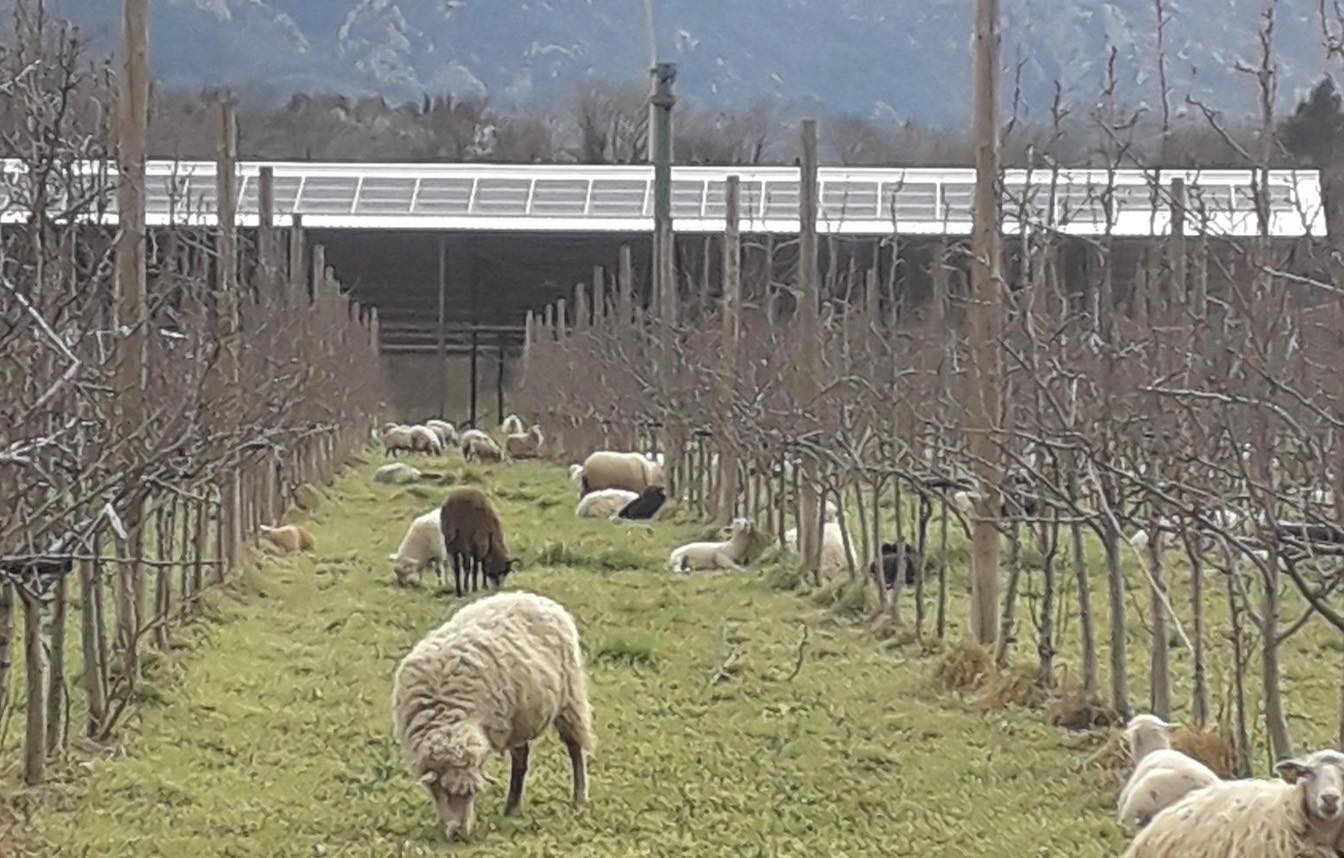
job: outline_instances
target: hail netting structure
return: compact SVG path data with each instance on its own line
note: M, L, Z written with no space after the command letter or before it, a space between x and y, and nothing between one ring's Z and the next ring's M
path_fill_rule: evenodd
M251 236L227 237L218 226L211 178L195 187L198 199L169 198L169 209L194 212L190 221L162 217L154 169L150 170L148 236L119 232L110 217L119 191L111 169L77 160L113 150L116 141L103 106L118 100L103 84L112 75L83 77L80 40L58 23L19 16L18 49L0 57L0 82L23 76L28 85L3 88L5 114L26 120L6 129L5 141L26 158L6 163L0 292L0 700L21 718L22 730L0 730L0 752L16 754L10 739L22 740L23 778L31 785L43 781L47 759L64 751L72 731L102 741L114 733L136 691L143 648L170 646L173 631L201 611L206 589L228 580L262 523L275 524L308 484L321 484L369 438L382 393L374 315L353 305L321 266L286 266L282 236L268 234L269 256L261 257ZM130 254L119 283L113 257L119 241ZM293 235L297 261L318 252ZM226 162L234 143L226 135L220 143ZM134 257L136 243L146 252L143 270ZM122 125L145 120L125 110Z
M985 432L1006 473L993 514L1005 544L992 659L1032 661L1032 679L1052 693L1061 669L1076 677L1079 723L1126 713L1144 696L1169 706L1172 687L1188 689L1196 718L1231 711L1235 770L1246 771L1252 750L1247 712L1283 712L1274 669L1282 640L1320 622L1344 629L1337 594L1344 528L1344 376L1344 306L1331 279L1332 254L1314 173L1102 173L1080 189L1069 172L1007 173L1004 206L1001 336L988 344L1000 358L1000 414L976 417L967 409L971 379L968 180L963 172L821 170L818 204L820 361L812 360L798 300L806 293L794 236L799 220L773 193L797 208L797 170L742 170L739 216L722 242L712 233L723 170L678 172L679 313L674 323L638 295L648 264L627 251L602 260L607 274L530 314L518 406L548 429L556 457L575 462L597 447L665 454L671 495L708 522L745 514L777 542L796 547L804 527L823 537L818 568L802 567L801 581L845 605L869 607L884 628L912 639L959 637L967 615L959 534L969 534L983 472L971 438ZM1195 567L1250 570L1233 585L1169 593L1161 565L1173 555L1138 547L1137 532L1189 554ZM1100 662L1123 663L1134 654L1132 588L1142 591L1153 653L1146 675L1104 682ZM881 543L908 542L920 569L874 578L864 574ZM799 499L808 489L845 509L835 524L805 517ZM1211 687L1206 669L1216 662L1261 675L1227 689ZM1168 639L1190 652L1186 660L1165 657ZM1268 731L1277 748L1287 725ZM1282 607L1289 586L1298 607Z

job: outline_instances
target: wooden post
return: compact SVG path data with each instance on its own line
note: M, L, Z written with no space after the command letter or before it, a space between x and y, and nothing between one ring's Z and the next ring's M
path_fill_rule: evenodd
M439 389L439 400L438 415L442 418L448 414L448 379L446 333L447 255L447 233L440 233L438 245L438 261L436 335L436 367L435 371Z
M1171 183L1170 230L1171 241L1170 248L1170 262L1173 284L1173 294L1168 296L1168 301L1175 300L1184 301L1189 293L1186 232L1185 226L1187 201L1186 185L1183 177L1175 177ZM1196 312L1203 316L1203 308L1199 307Z
M525 314L524 338L522 356L522 378L526 384L531 363L531 353L535 335L536 319L533 312L530 308Z
M29 786L40 785L45 780L46 734L45 723L46 719L45 662L41 631L41 604L34 594L21 587L19 592L24 618L26 722L23 775L25 784Z
M579 283L575 285L574 296L574 313L575 317L574 328L576 332L582 332L588 327L589 319L589 304L587 297L585 284Z
M717 429L719 457L718 495L716 500L715 519L720 526L727 524L733 517L735 500L738 492L738 457L733 447L726 442L736 391L735 379L738 372L738 343L740 327L741 278L741 249L739 215L740 179L736 174L727 177L725 193L725 229L723 241L723 261L722 330L723 358L720 425Z
M980 498L977 505L973 536L970 635L983 646L995 646L999 631L998 592L999 564L999 452L995 435L1000 409L1000 372L999 333L1002 311L1000 202L998 198L999 164L999 0L976 0L974 39L974 100L973 137L976 148L976 184L973 223L972 298L967 311L972 362L968 408L970 454L978 477Z
M100 600L95 597L96 589L99 585L98 560L78 562L80 593L80 641L85 669L83 677L87 701L87 716L86 735L92 738L99 732L106 712L106 690L103 684L102 657L98 647L101 619ZM101 547L96 532L92 541L92 554L96 558Z
M603 325L608 314L608 302L606 294L605 272L603 267L599 265L593 265L593 272L591 298L592 302L592 313L594 320L594 325Z
M321 244L315 244L312 249L312 272L311 285L312 289L310 303L315 303L326 294L327 286L327 268L325 260L325 246Z
M800 299L798 322L802 353L799 370L799 401L809 403L819 391L821 369L821 337L819 313L819 284L817 232L817 124L812 118L802 121L799 202L800 226L798 276ZM799 530L799 547L805 570L819 584L821 544L818 538L819 504L816 487L817 482L816 465L809 458L803 461L799 498L801 523Z
M293 307L304 306L308 289L306 264L307 256L301 213L292 215L292 224L289 234L289 271L287 295L287 302Z
M666 325L675 326L677 322L677 285L675 279L674 243L671 210L671 167L673 158L672 143L672 112L676 102L674 91L676 76L676 65L672 63L658 63L653 67L654 91L651 99L653 124L650 130L654 170L654 219L653 268L654 292L661 317Z
M258 222L257 245L260 276L258 289L266 296L263 300L273 300L278 281L277 236L274 226L275 192L273 167L263 165L258 176Z
M633 289L633 270L632 251L629 245L622 245L619 252L618 288L617 295L617 318L619 326L630 323L632 317Z

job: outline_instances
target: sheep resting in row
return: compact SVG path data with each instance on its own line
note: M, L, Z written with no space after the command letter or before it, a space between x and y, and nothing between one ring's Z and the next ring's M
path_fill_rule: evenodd
M616 488L638 493L645 489L663 483L663 467L640 453L605 451L594 452L583 462L581 475L582 495L603 489Z
M478 460L499 462L503 460L503 452L494 439L481 430L471 429L462 433L460 439L462 453L464 461Z
M620 511L640 497L637 493L621 489L602 489L583 496L576 507L576 517L585 518L607 519L617 515Z
M1191 792L1219 782L1217 775L1202 763L1171 747L1170 732L1174 726L1151 714L1140 714L1131 719L1123 734L1135 763L1135 768L1122 790L1117 801L1117 817L1121 823L1136 823L1141 827L1146 825L1157 813L1174 804Z
M465 582L473 592L478 589L478 574L496 589L500 589L504 580L514 569L517 561L508 556L502 523L493 505L487 496L475 488L463 487L452 491L440 509L440 524L446 553L454 563L454 596L462 597Z
M261 547L270 549L282 554L288 554L314 550L315 542L310 533L302 527L295 525L286 525L278 527L271 527L264 525L259 525L259 531L261 542Z
M1344 815L1344 753L1324 749L1304 758L1283 760L1274 767L1281 780L1246 780L1222 781L1194 791L1175 804L1158 813L1130 844L1123 858L1305 858L1309 856L1333 858L1340 852Z
M561 605L547 598L524 592L494 594L462 608L447 622L423 638L399 664L395 674L392 701L393 729L407 756L410 771L428 791L446 837L469 836L475 821L475 801L486 782L485 765L490 754L510 752L511 776L503 814L512 816L520 809L529 762L530 744L553 725L570 758L575 805L587 801L586 756L595 744L579 635L573 619Z
M397 485L403 485L418 482L424 479L437 479L441 476L436 473L425 472L401 462L394 462L380 467L376 470L373 478L375 483Z
M619 518L626 520L649 520L654 518L662 508L668 499L663 486L652 486L647 488L618 512Z
M749 552L755 527L747 518L737 518L729 526L729 537L727 541L690 543L679 547L671 552L669 559L669 569L683 573L693 570L730 569L742 571Z
M504 449L512 459L530 459L539 457L544 440L541 428L537 425L532 425L526 433L509 434L505 439Z
M441 510L435 509L415 518L410 524L396 553L389 555L396 583L402 587L416 582L425 567L435 566L441 584L448 559L441 523Z

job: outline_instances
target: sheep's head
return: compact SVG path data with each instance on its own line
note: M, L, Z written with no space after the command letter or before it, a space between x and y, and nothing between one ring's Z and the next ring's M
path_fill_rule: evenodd
M750 520L744 517L740 517L733 520L729 527L729 533L733 539L748 538L754 533L754 525Z
M475 798L487 781L483 768L491 749L488 741L478 725L460 724L443 729L428 737L420 759L420 780L430 794L446 837L451 840L455 835L468 837L475 822L474 805Z
M1310 817L1324 822L1338 824L1344 821L1344 754L1333 750L1321 750L1302 758L1286 759L1276 764L1275 771L1286 782L1299 786L1303 795L1304 809Z
M570 465L569 474L571 481L577 482L582 478L584 471L584 465L575 463Z
M419 572L419 564L410 558L396 554L389 554L387 558L391 561L395 579L398 584L404 586L415 578Z
M498 552L491 552L484 561L483 566L484 575L497 589L501 587L505 579L517 569L522 564L519 559L507 556L503 551Z
M1175 726L1152 714L1145 713L1136 715L1129 721L1124 730L1124 738L1136 761L1155 749L1170 748L1170 732Z

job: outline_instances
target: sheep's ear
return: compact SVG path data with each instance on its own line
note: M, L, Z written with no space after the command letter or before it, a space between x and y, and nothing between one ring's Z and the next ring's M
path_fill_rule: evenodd
M1283 780L1294 785L1299 779L1312 775L1312 767L1300 759L1285 759L1277 763L1274 768L1275 773Z

